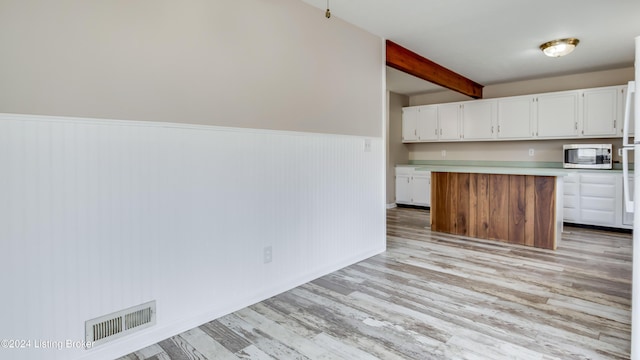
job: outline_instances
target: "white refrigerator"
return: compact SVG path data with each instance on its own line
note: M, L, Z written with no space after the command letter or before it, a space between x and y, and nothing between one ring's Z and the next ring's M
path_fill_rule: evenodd
M634 212L633 247L633 253L632 298L632 313L631 360L640 360L640 136L634 137L634 141L630 141L628 132L629 126L632 122L635 126L635 132L640 133L640 91L637 91L636 81L629 81L625 109L622 156L623 168L623 181L625 197L625 202L626 212ZM633 178L636 190L633 193L633 199L630 199L629 176L629 151L634 151L634 167ZM635 38L635 80L640 82L640 36Z

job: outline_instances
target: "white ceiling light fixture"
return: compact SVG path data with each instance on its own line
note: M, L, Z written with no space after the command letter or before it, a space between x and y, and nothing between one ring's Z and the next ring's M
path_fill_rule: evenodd
M578 44L579 40L575 38L568 38L564 39L553 40L542 44L540 48L546 56L553 57L560 57L568 54L572 52Z

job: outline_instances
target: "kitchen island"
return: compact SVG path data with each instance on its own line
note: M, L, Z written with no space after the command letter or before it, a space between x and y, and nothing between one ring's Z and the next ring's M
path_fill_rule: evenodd
M561 237L563 223L562 219L563 177L567 174L563 169L541 168L489 167L463 166L427 166L415 167L431 172L431 230L465 236L549 249L555 249Z

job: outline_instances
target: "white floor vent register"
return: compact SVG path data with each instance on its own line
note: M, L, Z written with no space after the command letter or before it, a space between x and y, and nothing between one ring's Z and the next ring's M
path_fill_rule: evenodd
M87 342L91 342L96 346L113 340L154 325L156 322L156 305L155 300L110 314L86 321L85 324L85 336Z

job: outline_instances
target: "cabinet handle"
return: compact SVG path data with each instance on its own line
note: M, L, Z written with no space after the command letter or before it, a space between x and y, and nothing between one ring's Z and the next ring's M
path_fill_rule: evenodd
M442 129L440 129L440 135L442 135Z
M613 126L615 130L616 126L617 120L614 120L614 123Z
M437 136L438 134L438 130L436 127L434 134Z
M494 126L492 126L491 128L491 132L493 135L494 131Z
M577 131L578 126L577 121L575 124L575 128Z
M417 129L414 129L414 135L417 135Z

